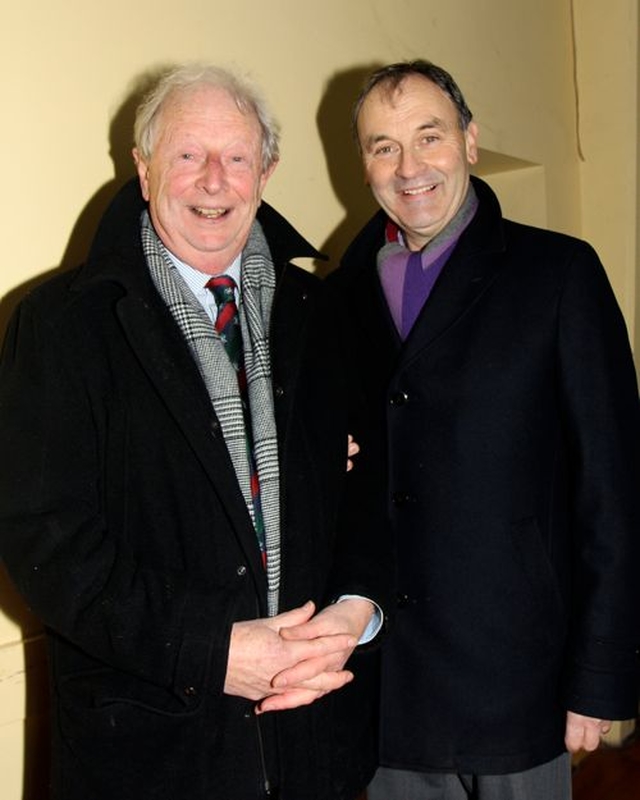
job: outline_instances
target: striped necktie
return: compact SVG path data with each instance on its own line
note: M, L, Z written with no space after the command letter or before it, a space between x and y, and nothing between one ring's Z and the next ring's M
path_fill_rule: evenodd
M233 278L225 274L210 279L205 286L213 293L217 308L215 326L231 363L236 371L244 416L247 453L250 466L250 480L254 517L254 524L262 556L263 564L266 564L265 532L260 497L260 487L252 441L251 417L248 402L247 382L244 361L241 329L238 310L235 298L236 284Z

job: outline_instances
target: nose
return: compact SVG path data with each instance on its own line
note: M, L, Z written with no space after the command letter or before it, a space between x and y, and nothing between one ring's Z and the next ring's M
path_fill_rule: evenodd
M409 178L414 176L422 169L422 163L416 152L411 148L406 148L401 150L397 164L396 173L400 178Z
M210 156L203 161L201 169L197 179L197 186L205 191L209 193L214 193L223 188L225 181L224 166L220 158Z

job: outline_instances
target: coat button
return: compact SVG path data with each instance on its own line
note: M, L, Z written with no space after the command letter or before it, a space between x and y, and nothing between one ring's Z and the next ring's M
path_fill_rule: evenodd
M399 391L392 394L390 398L390 404L395 407L402 406L408 402L408 395L404 392Z
M220 432L221 426L220 427L220 422L216 419L215 419L211 422L210 426L210 430L213 436L213 437L217 437Z
M236 570L236 574L241 577L245 576L247 572L247 567L244 565L239 565Z
M285 392L283 387L278 385L274 387L274 394L276 398L281 398L284 396Z
M186 686L183 691L185 696L189 697L193 697L197 696L197 691L195 687L191 686Z

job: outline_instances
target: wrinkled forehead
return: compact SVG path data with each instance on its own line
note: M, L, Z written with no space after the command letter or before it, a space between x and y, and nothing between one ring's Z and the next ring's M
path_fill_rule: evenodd
M236 118L246 124L254 124L259 127L259 123L254 109L237 97L224 87L205 84L188 87L183 87L176 89L167 96L160 109L160 116L164 118L165 122L176 115L193 114L207 114L214 119L218 116Z
M383 104L395 109L404 101L408 99L417 102L429 102L444 103L450 106L455 112L455 106L452 99L435 83L427 77L416 74L410 74L394 78L389 78L377 84L364 99L361 110L367 105L376 104Z
M371 124L375 127L391 120L399 120L416 115L429 119L437 119L443 122L456 122L458 116L454 101L435 83L424 76L411 74L382 81L374 86L363 100L357 116L357 131L359 140L372 132L368 130Z
M176 89L167 96L159 109L154 121L153 140L157 141L167 132L180 127L188 127L196 121L208 125L211 129L237 127L239 134L259 146L261 139L261 129L259 120L253 108L243 103L224 87L203 84L196 86Z

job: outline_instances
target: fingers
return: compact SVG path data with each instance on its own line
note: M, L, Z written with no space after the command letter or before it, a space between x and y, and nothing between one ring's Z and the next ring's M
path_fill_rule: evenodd
M340 672L348 656L356 645L358 640L351 633L341 632L330 635L317 635L319 629L310 620L315 611L314 602L307 602L303 606L268 619L249 620L235 623L232 628L224 687L224 693L258 701L273 694L301 689L323 693L334 689L333 680L337 680L340 686L344 680L344 676L336 679L329 676ZM292 628L304 629L311 625L312 637L285 639L280 632ZM300 696L294 695L285 702L293 703L312 702L308 693ZM325 673L325 679L318 678ZM320 623L320 628L324 628L324 623Z
M268 712L288 710L311 704L321 696L318 692L312 690L296 689L283 694L270 695L261 701L255 708L255 713L258 715Z
M350 433L348 436L348 448L347 452L348 456L347 461L347 471L349 471L353 468L353 464L352 457L356 455L360 450L359 445L354 441L353 437Z
M304 624L315 611L315 606L311 601L303 606L272 618L241 621L232 625L224 687L224 693L256 700L274 692L271 683L274 676L302 661L319 657L345 646L344 637L332 645L323 640L288 642L280 637L279 632L282 625Z
M286 612L284 612L273 617L270 620L274 629L278 630L284 627L292 627L302 625L310 620L315 613L315 605L313 601L309 600L304 605Z
M317 681L320 675L325 680L328 673L339 673L359 641L357 636L350 630L352 626L351 611L362 602L354 603L347 601L327 607L312 619L300 625L280 629L280 636L286 642L304 647L305 652L309 653L312 647L316 654L298 658L296 663L289 666L273 677L272 686L281 691L294 687L309 686L309 681ZM364 605L371 607L367 600Z
M284 643L290 656L290 662L286 668L293 668L302 662L312 661L326 657L331 657L348 652L354 649L357 644L357 640L351 634L342 633L331 635L285 641Z
M299 640L306 640L335 635L339 633L349 633L357 643L368 625L374 612L374 605L366 598L354 598L342 599L338 602L328 606L307 622L300 625L280 629L280 637L288 641Z
M279 631L281 638L288 641L292 641L311 640L332 634L331 628L326 623L321 616L316 616L311 620L304 623L287 627L281 627Z
M334 673L340 671L353 651L352 647L324 657L303 661L290 668L282 671L273 678L272 685L275 689L281 690L289 686L298 686L314 680L327 673Z
M332 691L338 690L353 680L353 674L345 669L338 672L329 672L318 676L313 680L302 685L293 687L285 692L271 695L263 699L255 708L256 715L273 711L287 710L310 704Z

